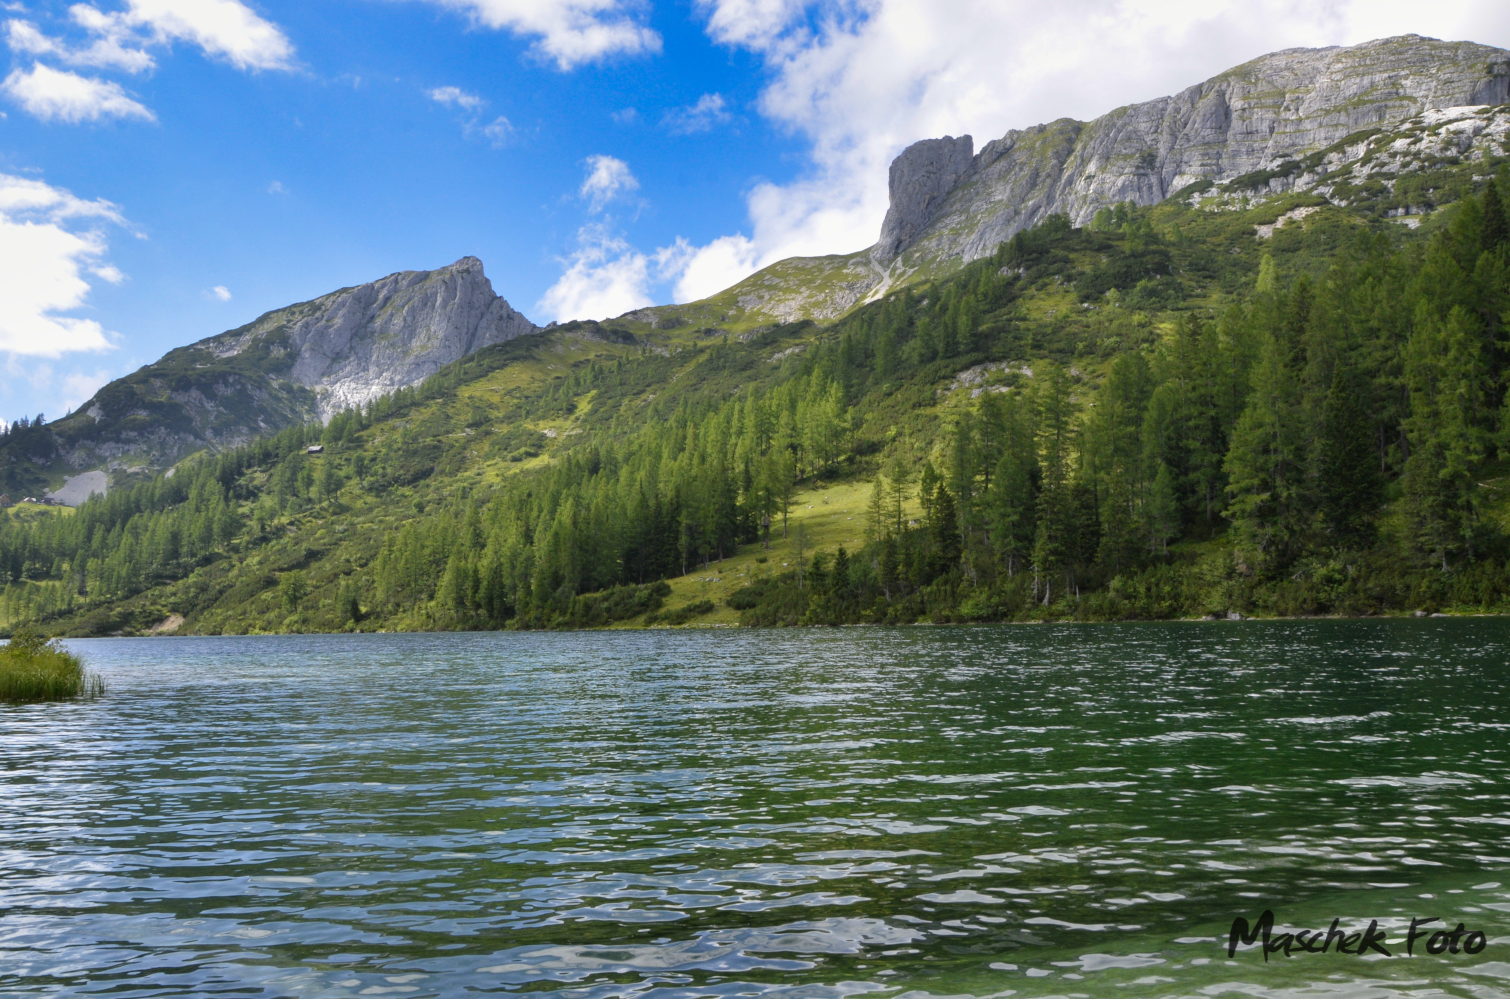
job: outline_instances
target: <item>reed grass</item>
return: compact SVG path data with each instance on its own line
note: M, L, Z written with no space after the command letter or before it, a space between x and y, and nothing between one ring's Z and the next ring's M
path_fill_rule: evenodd
M104 693L104 681L96 674L86 670L81 659L68 651L56 640L48 641L28 629L19 629L8 644L0 648L0 702L24 703L98 697Z

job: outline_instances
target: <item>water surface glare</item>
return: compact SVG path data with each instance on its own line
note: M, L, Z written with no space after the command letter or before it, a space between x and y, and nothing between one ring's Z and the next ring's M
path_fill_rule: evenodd
M493 994L581 996L1124 995L1504 996L1510 988L1510 620L1136 624L765 631L245 637L71 641L110 686L97 703L0 707L0 994L411 996ZM1232 918L1267 908L1291 928L1386 926L1395 957L1225 951ZM1483 953L1404 956L1394 944L1413 915L1486 931Z

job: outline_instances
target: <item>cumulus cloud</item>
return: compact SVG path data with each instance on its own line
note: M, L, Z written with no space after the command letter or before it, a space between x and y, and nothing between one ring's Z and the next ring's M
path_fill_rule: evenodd
M0 350L14 355L57 357L66 352L110 349L112 345L98 321L64 315L84 306L90 287L82 274L87 271L117 283L125 276L101 260L108 247L101 224L125 224L118 207L101 199L89 201L38 180L0 174Z
M727 109L725 100L719 93L703 94L695 104L675 109L667 113L663 119L663 125L674 135L682 135L708 131L731 120L732 116Z
M809 5L805 0L698 0L697 4L708 17L707 29L710 36L722 43L763 50L770 50L787 29L804 14ZM802 38L786 38L787 47L801 45Z
M554 320L603 319L654 303L650 291L652 280L663 280L683 269L691 248L682 240L649 256L635 249L620 235L611 230L612 219L606 216L578 230L576 250L561 262L566 271L537 303L537 310ZM608 203L640 188L627 163L609 155L590 155L585 162L587 174L577 193L588 202L591 213L601 213Z
M242 70L287 70L293 68L294 46L280 28L264 19L238 0L129 0L127 12L117 15L100 15L104 24L112 18L121 18L129 25L147 32L154 41L163 42L177 40L195 44L211 57L221 59Z
M232 295L226 286L221 285L217 285L208 290L208 295L218 301L223 302L227 302L232 299Z
M1295 0L1178 0L1158 4L1128 0L1063 0L1056 4L1003 0L697 0L711 39L761 55L770 78L757 107L769 121L810 141L810 159L804 174L787 184L757 183L747 195L751 236L723 236L697 251L677 287L677 297L706 295L781 257L849 252L872 244L886 209L888 164L903 147L921 138L970 133L979 147L1007 131L1067 116L1087 121L1121 105L1167 95L1269 51L1288 47L1348 44L1405 32L1510 45L1510 17L1503 5L1480 2L1424 8L1417 4L1347 0L1322 5Z
M694 249L683 239L648 255L634 249L620 236L610 233L605 224L593 224L578 230L578 249L564 261L567 270L535 306L541 314L558 321L610 318L654 303L650 290L652 283L666 280L684 271Z
M610 235L598 227L588 227L579 232L579 247L565 262L566 272L542 297L536 307L542 314L558 321L577 319L603 319L619 315L630 310L653 304L649 293L650 261L646 255L635 250L620 237Z
M134 74L152 69L156 63L146 47L181 41L196 45L211 57L221 59L243 70L291 69L295 48L283 32L237 0L129 0L125 11L107 12L87 3L77 3L69 8L70 20L92 39L86 46L72 46L62 40L47 36L30 21L12 19L6 24L7 42L14 51L36 56L49 55L73 65L120 69Z
M199 47L205 54L244 70L292 69L294 48L282 31L237 0L128 0L125 11L107 12L83 2L68 8L75 35L81 32L88 38L81 45L47 35L31 21L10 18L5 25L5 39L12 51L25 56L51 58L69 65L141 73L156 67L150 46L165 47L180 41ZM53 68L45 63L34 63L30 72L15 69L0 87L22 107L43 120L75 123L108 117L154 119L152 112L129 96L117 83Z
M534 48L539 56L554 62L563 71L616 54L632 55L659 53L663 47L660 35L637 20L633 13L640 5L624 0L429 0L438 5L463 12L481 25L536 39Z
M679 260L673 294L674 302L687 302L705 298L733 285L755 271L760 266L761 254L753 241L741 234L719 237L701 248L686 247Z
M146 107L129 97L118 83L58 70L40 63L33 65L29 72L17 68L0 83L0 89L25 110L42 121L57 121L76 123L104 118L136 118L155 121L155 115Z
M455 86L444 86L431 89L426 92L428 97L435 102L448 106L454 106L467 110L478 110L486 103L480 96L469 93Z
M601 211L606 204L624 194L639 189L639 183L632 173L627 163L614 157L606 155L592 155L585 160L588 171L587 176L579 190L580 197L588 199L593 212Z

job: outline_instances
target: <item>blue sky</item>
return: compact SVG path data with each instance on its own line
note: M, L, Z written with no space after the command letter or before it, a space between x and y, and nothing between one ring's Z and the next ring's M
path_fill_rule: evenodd
M1298 45L1348 44L1406 31L1510 46L1510 16L1497 4L1298 3L960 2L953 0L693 0L676 4L603 0L108 0L84 2L0 2L7 54L0 104L0 417L63 413L104 383L181 345L249 321L266 310L405 269L432 269L469 254L482 258L496 290L535 321L616 315L639 305L702 297L783 256L853 251L871 243L885 209L886 165L905 144L923 137L971 132L979 144L1008 130L1065 115L1082 118L1179 89L1268 50Z

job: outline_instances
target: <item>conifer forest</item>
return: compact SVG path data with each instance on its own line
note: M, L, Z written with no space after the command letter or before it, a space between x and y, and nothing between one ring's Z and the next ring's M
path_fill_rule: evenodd
M568 324L482 350L371 406L186 461L65 511L16 507L0 517L0 630L29 625L52 635L138 634L175 615L183 632L545 628L737 622L749 626L1505 611L1510 582L1510 187L1504 168L1438 194L1443 204L1416 230L1371 212L1328 206L1255 237L1301 199L1213 213L1178 202L1103 210L1082 229L1058 215L948 276L907 286L829 323L698 331L668 349L653 346L609 322ZM830 495L847 496L840 537L813 520ZM39 427L22 420L5 433L13 455Z

